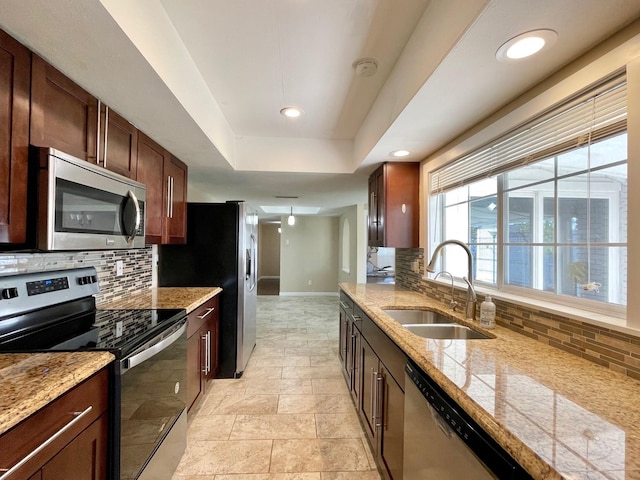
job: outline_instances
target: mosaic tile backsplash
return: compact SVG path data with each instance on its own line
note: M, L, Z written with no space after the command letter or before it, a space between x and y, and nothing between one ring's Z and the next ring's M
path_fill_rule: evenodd
M493 298L496 308L496 323L531 338L583 358L630 377L640 380L640 337L630 335L606 328L510 303ZM414 272L411 267L414 261L418 260L419 272L424 271L424 256L423 249L396 249L396 284L401 287L416 291L434 299L449 302L452 287L423 280L420 273ZM455 300L464 306L466 299L466 290L455 288ZM478 308L484 298L478 294Z
M96 297L96 302L100 303L109 300L117 300L128 297L135 290L146 289L152 287L152 266L153 256L151 247L140 249L101 251L38 253L0 253L0 276L38 271L59 270L92 266L96 268L99 280L100 292ZM120 259L123 263L123 276L116 276L116 263Z

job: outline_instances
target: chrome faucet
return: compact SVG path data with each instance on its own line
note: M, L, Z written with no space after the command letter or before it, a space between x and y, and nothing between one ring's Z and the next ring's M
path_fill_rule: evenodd
M450 272L443 270L442 270L435 275L434 280L438 278L438 276L445 274L449 276L451 280L451 300L449 303L449 308L453 311L454 311L458 304L458 302L454 300L454 280L453 276Z
M462 278L468 285L465 312L465 317L469 320L475 321L476 311L476 304L477 300L476 293L473 287L472 282L473 257L469 248L465 243L458 240L450 239L452 240L445 240L436 246L429 263L426 268L427 271L433 273L435 270L435 264L437 260L437 255L442 248L447 245L452 244L458 245L464 249L468 258L468 276Z

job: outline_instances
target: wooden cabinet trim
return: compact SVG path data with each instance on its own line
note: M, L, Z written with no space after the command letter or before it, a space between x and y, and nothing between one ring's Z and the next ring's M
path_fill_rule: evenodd
M100 371L11 429L0 437L0 468L10 468L17 463L67 424L74 418L71 412L82 412L91 404L92 409L62 435L42 450L16 472L16 478L27 478L39 469L96 420L107 411L108 401L109 369L105 368Z

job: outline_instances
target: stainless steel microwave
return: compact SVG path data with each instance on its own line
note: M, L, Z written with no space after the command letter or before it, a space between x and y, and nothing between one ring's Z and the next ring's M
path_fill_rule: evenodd
M31 153L32 167L37 168L37 208L36 245L38 249L47 251L139 248L145 245L144 207L146 198L146 186L140 183L85 161L51 148L34 147Z

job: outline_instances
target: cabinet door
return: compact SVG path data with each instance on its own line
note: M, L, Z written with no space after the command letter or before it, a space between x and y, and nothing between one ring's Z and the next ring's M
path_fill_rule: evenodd
M399 248L417 248L419 244L419 164L410 162L392 162L385 165L383 194L384 204L384 234L384 246Z
M189 337L187 344L187 400L188 410L191 409L203 391L202 368L203 364L202 352L203 354L201 333L204 329L201 329Z
M160 244L162 241L163 227L163 219L166 215L166 195L163 169L165 158L167 154L166 150L140 131L138 139L138 157L137 180L146 185L147 189L146 194L145 211L146 221L146 243L151 244Z
M403 446L404 424L404 393L398 384L385 368L384 365L381 365L381 387L379 392L380 398L381 431L379 443L379 456L392 479L403 479Z
M27 171L29 135L30 53L28 49L0 30L0 243L25 243L26 237Z
M165 221L166 221L165 233L162 243L169 244L182 244L186 243L186 216L187 194L187 166L175 157L171 156L165 160L165 181L167 185L167 200L168 210Z
M381 235L382 231L380 227L380 222L381 218L380 213L380 196L379 187L382 171L382 167L380 167L369 177L369 206L368 204L369 212L368 235L370 246L383 246Z
M105 106L101 110L101 130L98 141L100 142L99 155L100 155L99 164L107 169L132 179L137 179L138 134L137 128L130 123L116 112Z
M31 143L39 146L56 148L73 156L96 163L97 151L97 126L98 120L97 99L76 84L38 56L32 55L31 129Z
M218 367L218 353L219 331L219 314L217 296L216 298L215 309L210 316L210 318L207 323L207 329L209 336L207 349L209 349L208 369L205 378L205 380L213 379L217 373Z
M365 427L365 431L375 445L377 414L378 409L377 400L377 386L379 375L379 359L375 353L364 338L360 338L360 360L362 380L362 385L360 399L360 405L361 417L364 422Z
M348 318L345 309L341 306L339 309L339 356L342 367L346 378L349 376L348 372L347 353L348 347L347 343L348 337Z
M351 377L351 395L356 406L359 405L360 394L362 387L362 368L360 363L361 347L361 341L362 337L358 329L356 328L355 323L352 323L352 332L351 339L352 347L351 349L353 353Z
M42 467L42 480L106 480L107 476L106 469L107 465L106 452L108 426L107 415L105 414L94 422L47 463Z

